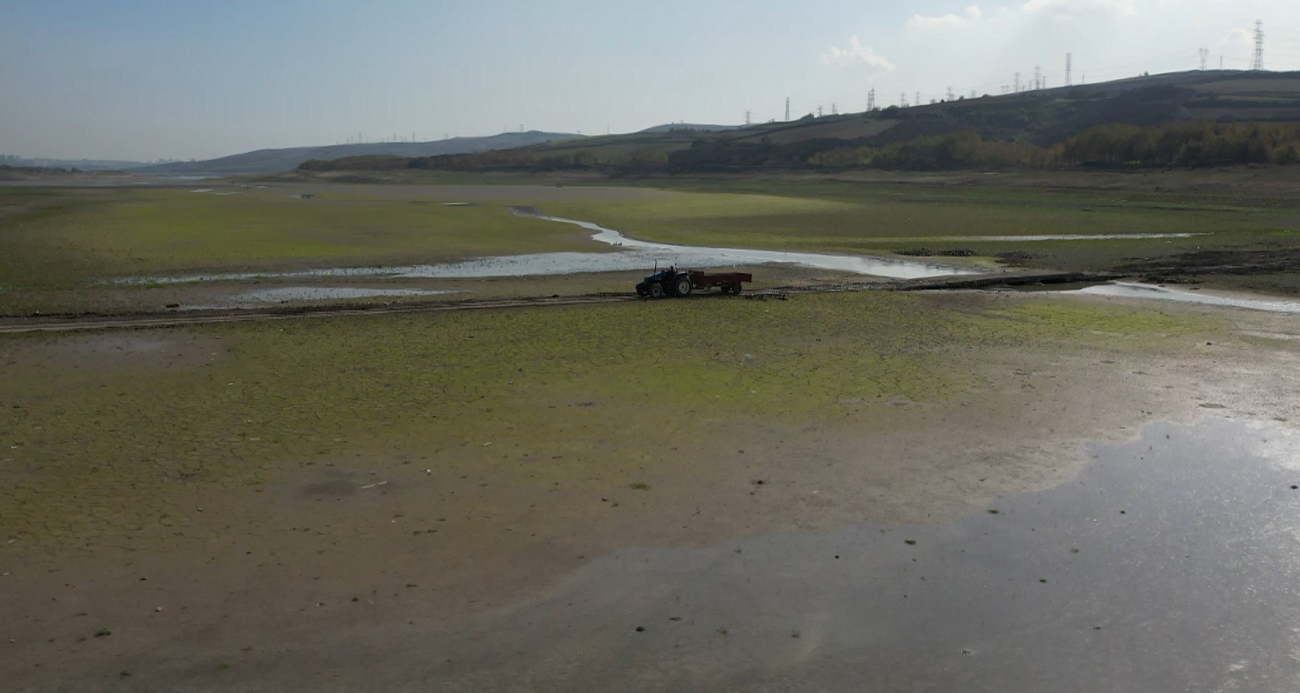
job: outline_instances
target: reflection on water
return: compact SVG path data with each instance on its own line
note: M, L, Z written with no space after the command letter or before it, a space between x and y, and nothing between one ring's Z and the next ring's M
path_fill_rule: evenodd
M1212 419L1195 425L1153 424L1131 443L1092 445L1093 460L1075 480L1051 491L1010 497L955 524L929 527L851 526L836 530L748 538L708 549L627 549L593 562L549 598L462 629L446 651L458 663L435 677L441 685L509 688L524 681L530 690L662 690L1007 691L1300 691L1300 547L1299 436L1262 425Z
M1252 299L1172 289L1145 284L1120 282L1081 288L1073 292L1082 294L1162 300L1250 309L1270 312L1300 314L1300 303L1281 300Z

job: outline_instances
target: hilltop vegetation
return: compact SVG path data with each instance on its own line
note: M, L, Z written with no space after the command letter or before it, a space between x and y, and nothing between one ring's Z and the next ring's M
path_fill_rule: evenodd
M1300 115L1300 74L1207 71L1154 76L1101 84L957 100L909 108L892 107L861 114L814 117L729 130L707 131L662 130L469 154L416 157L370 157L309 161L299 168L306 171L377 170L409 169L466 172L497 171L594 171L612 175L638 175L804 169L831 170L870 168L909 170L996 169L1076 165L1193 167L1249 163L1295 163Z

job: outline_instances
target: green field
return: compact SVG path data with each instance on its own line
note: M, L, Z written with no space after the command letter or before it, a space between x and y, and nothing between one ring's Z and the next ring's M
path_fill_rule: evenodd
M1006 250L1045 249L1056 255L1076 249L1104 263L1116 254L1140 254L1208 244L1234 243L1282 233L1295 228L1296 208L1264 206L1257 200L1189 200L1171 196L1135 200L1131 192L1032 190L986 186L949 189L939 186L839 184L735 184L739 191L685 193L667 204L645 200L613 201L599 204L555 203L546 210L562 216L593 220L639 237L681 244L858 253L888 252L920 246L936 249L970 248L990 257ZM978 236L1105 235L1114 234L1205 234L1197 240L1124 241L1113 244L1113 253L1104 242L1073 242L1069 244L994 242L965 239Z
M662 440L698 437L730 422L849 422L869 428L877 420L873 406L888 402L937 403L986 387L986 361L1002 351L1049 348L1055 357L1088 352L1151 353L1168 334L1217 338L1224 326L1204 317L1029 296L951 301L945 296L873 293L808 296L789 301L673 302L482 313L275 322L69 337L0 337L0 431L4 431L0 484L0 527L27 546L89 541L119 543L174 541L193 514L181 500L199 492L246 494L312 462L362 459L379 474L412 462L445 475L472 473L532 488L613 478L625 485L668 472L656 451ZM643 335L676 335L666 347Z
M440 262L471 256L577 249L587 247L569 228L514 216L502 204L450 207L421 195L402 196L368 195L339 187L312 199L294 199L283 189L242 191L225 197L174 189L154 190L32 190L0 187L0 248L0 286L31 288L66 288L94 280L144 274L273 269L410 261Z
M1079 187L1077 174L1064 186L1065 178L1013 183L969 177L957 185L941 177L896 180L770 179L674 179L634 181L623 187L554 184L541 177L521 186L518 178L481 177L482 185L370 184L268 181L266 187L213 182L216 194L173 188L0 188L0 313L155 310L165 303L203 303L183 296L155 296L104 283L114 278L443 262L474 257L556 251L608 252L610 247L589 241L578 228L512 215L510 205L533 205L552 215L598 222L638 238L689 245L889 255L901 251L964 251L975 256L949 262L990 266L1005 255L1026 266L1064 270L1110 270L1132 262L1206 249L1300 249L1300 218L1293 197L1268 190L1243 193L1243 186L1217 193L1140 187L1145 178L1132 178L1119 186ZM1062 241L980 240L982 236L1058 235L1195 234L1187 238ZM1287 292L1296 290L1295 279L1285 272L1248 279L1220 278L1218 284ZM476 285L470 291L550 295L556 288L530 279L506 290ZM610 279L583 275L566 283L563 293L609 289Z

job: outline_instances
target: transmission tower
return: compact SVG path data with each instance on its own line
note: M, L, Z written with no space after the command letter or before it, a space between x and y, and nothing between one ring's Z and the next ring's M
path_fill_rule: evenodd
M746 110L745 115L745 126L747 127L751 125L751 112L748 110Z
M1043 79L1042 74L1041 67L1037 66L1035 67L1034 86L1034 90L1039 90L1043 88Z
M915 95L915 101L913 102L915 106L921 106L922 104L921 95L919 91Z
M1067 52L1066 59L1065 86L1072 86L1072 54Z
M1257 21L1255 33L1255 49L1251 69L1255 71L1260 71L1264 70L1264 44L1265 36L1262 27L1262 21Z
M1021 90L1021 73L1016 72L1014 76L1013 87L1013 91L1018 94Z
M868 112L872 112L876 110L876 93L874 88L869 91L867 99L867 108Z
M790 101L789 97L786 97L785 104L785 121L790 121Z
M823 107L819 105L817 108L817 113L819 118L823 116Z
M833 116L838 115L837 105L836 103L832 103L831 110L831 115Z
M1198 49L1200 59L1199 68L1202 72L1208 70L1209 49L1205 48Z
M956 97L952 87L948 87L946 96L948 101L953 101Z
M908 108L908 104L905 93L900 93L899 106L902 108Z

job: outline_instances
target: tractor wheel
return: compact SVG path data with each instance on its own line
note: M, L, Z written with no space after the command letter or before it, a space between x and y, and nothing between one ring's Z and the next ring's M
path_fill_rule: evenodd
M688 277L682 277L677 280L675 287L677 296L682 297L686 297L691 294L693 287L691 281Z
M742 285L740 282L736 282L732 284L731 283L730 292L733 295L740 295L742 290Z
M649 288L649 296L653 299L659 299L664 297L665 293L662 285L658 283L652 283Z

